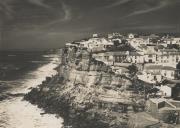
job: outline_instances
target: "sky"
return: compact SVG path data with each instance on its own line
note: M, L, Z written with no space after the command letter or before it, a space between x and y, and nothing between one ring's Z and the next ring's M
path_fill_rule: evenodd
M56 48L63 47L65 43L80 39L89 36L93 33L108 33L115 32L126 33L130 32L135 33L180 33L180 0L0 0L0 49L6 50L13 49L20 49L25 50L34 49L43 49Z

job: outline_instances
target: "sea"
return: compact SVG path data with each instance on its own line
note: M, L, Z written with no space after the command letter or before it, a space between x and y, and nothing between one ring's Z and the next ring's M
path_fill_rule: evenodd
M34 87L42 83L46 78L56 74L56 70L53 68L57 67L60 61L60 56L59 52L41 52L33 51L29 52L19 51L8 51L4 52L0 52L0 128L63 128L63 118L57 116L53 114L44 114L44 110L39 108L35 105L33 105L27 101L23 100L23 95L27 93Z

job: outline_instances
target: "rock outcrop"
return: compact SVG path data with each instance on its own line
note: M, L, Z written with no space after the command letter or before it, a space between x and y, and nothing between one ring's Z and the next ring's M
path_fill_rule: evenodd
M111 67L102 62L92 58L92 53L90 53L85 50L79 50L75 48L69 48L64 50L62 58L61 64L56 68L58 73L55 77L49 78L36 88L33 88L31 92L25 95L25 99L30 101L31 103L36 104L40 107L44 108L48 112L57 114L63 117L65 125L71 125L75 128L90 128L94 127L103 128L113 128L118 127L126 128L128 120L129 113L133 113L133 104L135 103L134 99L138 97L129 89L132 85L132 81L124 76L116 75L111 68Z

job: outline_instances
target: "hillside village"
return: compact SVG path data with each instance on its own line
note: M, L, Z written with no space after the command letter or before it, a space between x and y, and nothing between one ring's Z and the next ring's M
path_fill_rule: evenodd
M159 36L154 34L143 36L135 34L129 34L125 36L118 33L113 33L102 37L97 34L93 34L92 38L90 38L66 44L64 55L65 56L62 60L62 64L68 64L68 66L72 68L71 73L65 75L68 79L74 77L74 84L82 83L81 77L83 76L85 86L99 85L104 86L94 91L98 92L93 101L97 103L95 106L99 109L106 109L106 111L115 112L119 112L121 113L128 112L128 120L127 124L129 127L138 128L149 126L150 127L158 127L162 126L171 127L179 127L180 109L180 63L179 65L180 57L180 37L167 36ZM67 72L63 70L60 74ZM93 97L93 94L89 94L90 97ZM93 102L88 100L87 103ZM95 80L92 76L96 76ZM76 100L79 102L80 98ZM76 74L82 74L79 76Z

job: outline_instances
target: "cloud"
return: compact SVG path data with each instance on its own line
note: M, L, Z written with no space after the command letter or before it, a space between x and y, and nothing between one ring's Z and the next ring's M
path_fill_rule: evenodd
M60 20L64 21L68 21L71 20L72 16L71 10L69 6L68 6L64 3L62 3L62 10L64 11L64 15L63 19Z
M121 18L122 19L130 17L144 14L155 11L159 10L167 6L171 1L169 0L159 0L155 2L159 2L156 6L150 7L149 7L146 9L143 8L139 10L137 10ZM147 5L148 7L148 4Z
M103 9L106 9L116 7L129 2L130 1L132 0L116 0L118 1L114 2L111 4L103 7Z
M66 4L62 2L61 5L61 10L63 13L63 18L61 15L60 18L57 19L52 21L44 26L42 27L47 27L60 23L66 22L71 20L72 18L72 11L70 7Z
M166 6L167 4L167 2L163 1L159 4L160 5L147 9L143 10L139 10L134 12L129 15L130 16L138 15L147 13L158 10Z
M50 8L50 6L46 4L45 3L44 1L46 0L28 0L29 3L39 6L46 8Z
M4 18L8 19L12 19L13 15L14 12L12 8L9 4L8 2L11 2L8 0L6 1L0 1L0 11L3 17L2 19L2 16L0 20L4 19Z

